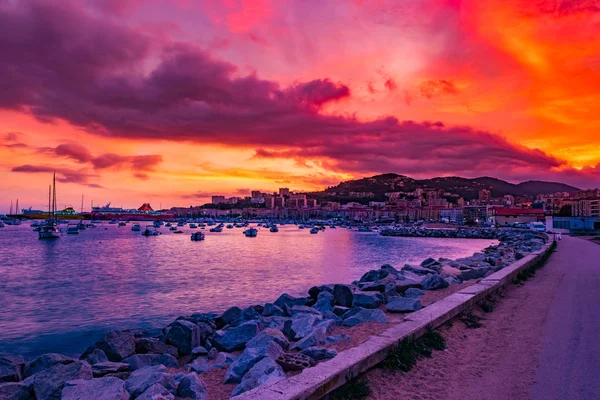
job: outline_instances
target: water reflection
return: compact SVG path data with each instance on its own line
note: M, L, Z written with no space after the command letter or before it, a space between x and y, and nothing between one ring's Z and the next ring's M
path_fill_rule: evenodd
M284 291L300 295L313 285L340 282L348 283L358 278L366 271L386 263L401 267L406 262L419 262L428 256L457 258L469 255L493 243L485 240L380 237L376 234L351 232L344 229L328 230L315 235L292 226L281 227L279 234L262 228L257 238L245 238L240 229L227 229L220 233L206 232L207 238L202 242L191 242L188 234L191 230L184 228L185 234L177 235L163 228L163 236L144 237L126 227L105 224L77 235L65 235L57 241L40 241L28 226L8 226L0 231L0 353L21 353L29 356L49 351L77 354L106 330L124 328L152 329L163 326L179 315L203 311L219 311L233 305L248 305L272 301Z

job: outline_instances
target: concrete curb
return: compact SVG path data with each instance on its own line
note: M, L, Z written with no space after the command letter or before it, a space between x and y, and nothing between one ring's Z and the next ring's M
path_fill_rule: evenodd
M370 337L366 342L338 354L335 358L304 370L300 374L265 384L235 397L236 400L294 400L319 399L375 366L385 359L389 351L395 348L403 340L409 338L418 338L430 329L436 329L462 312L508 284L522 271L534 265L551 251L552 239L540 250L532 253L475 284L449 296L416 312L407 315L402 323L394 325L378 335Z

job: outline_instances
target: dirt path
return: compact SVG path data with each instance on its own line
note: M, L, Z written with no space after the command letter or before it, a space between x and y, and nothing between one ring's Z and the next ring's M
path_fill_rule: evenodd
M522 286L509 285L492 313L485 313L478 308L474 313L486 319L482 321L483 327L469 330L462 322L456 321L440 330L447 342L447 350L434 353L432 358L421 360L414 369L407 373L395 372L379 369L372 370L366 375L372 390L371 399L395 399L494 400L502 399L521 400L529 399L536 372L540 350L542 346L544 328L552 301L566 272L556 263L549 263Z

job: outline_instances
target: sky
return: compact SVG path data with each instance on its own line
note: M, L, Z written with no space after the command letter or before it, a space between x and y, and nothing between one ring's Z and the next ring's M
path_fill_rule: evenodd
M492 176L509 181L552 180L588 189L600 184L600 1L581 0L141 0L0 0L0 212L7 212L11 200L19 199L21 207L44 208L53 170L57 173L58 206L80 206L82 194L86 211L92 203L134 207L149 201L155 208L203 204L214 194L245 197L252 190L272 191L282 186L297 190L319 190L345 180L390 172L421 178L436 176Z

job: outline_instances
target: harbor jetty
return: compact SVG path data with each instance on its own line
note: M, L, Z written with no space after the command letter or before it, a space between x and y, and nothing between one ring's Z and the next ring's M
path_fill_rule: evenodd
M429 258L417 265L392 266L387 264L378 269L369 271L352 283L338 283L311 287L305 297L295 297L284 293L274 301L244 308L232 307L220 313L204 312L180 317L166 327L156 337L141 331L114 331L106 334L76 358L53 353L45 354L31 360L15 355L0 356L0 399L86 399L90 398L121 399L181 398L206 399L234 397L337 356L336 344L353 341L352 328L360 326L393 324L402 315L417 311L425 307L421 300L430 292L486 277L543 248L549 239L545 234L522 230L462 229L454 231L409 229L383 231L382 235L474 238L497 239L499 243L469 257L454 260Z

